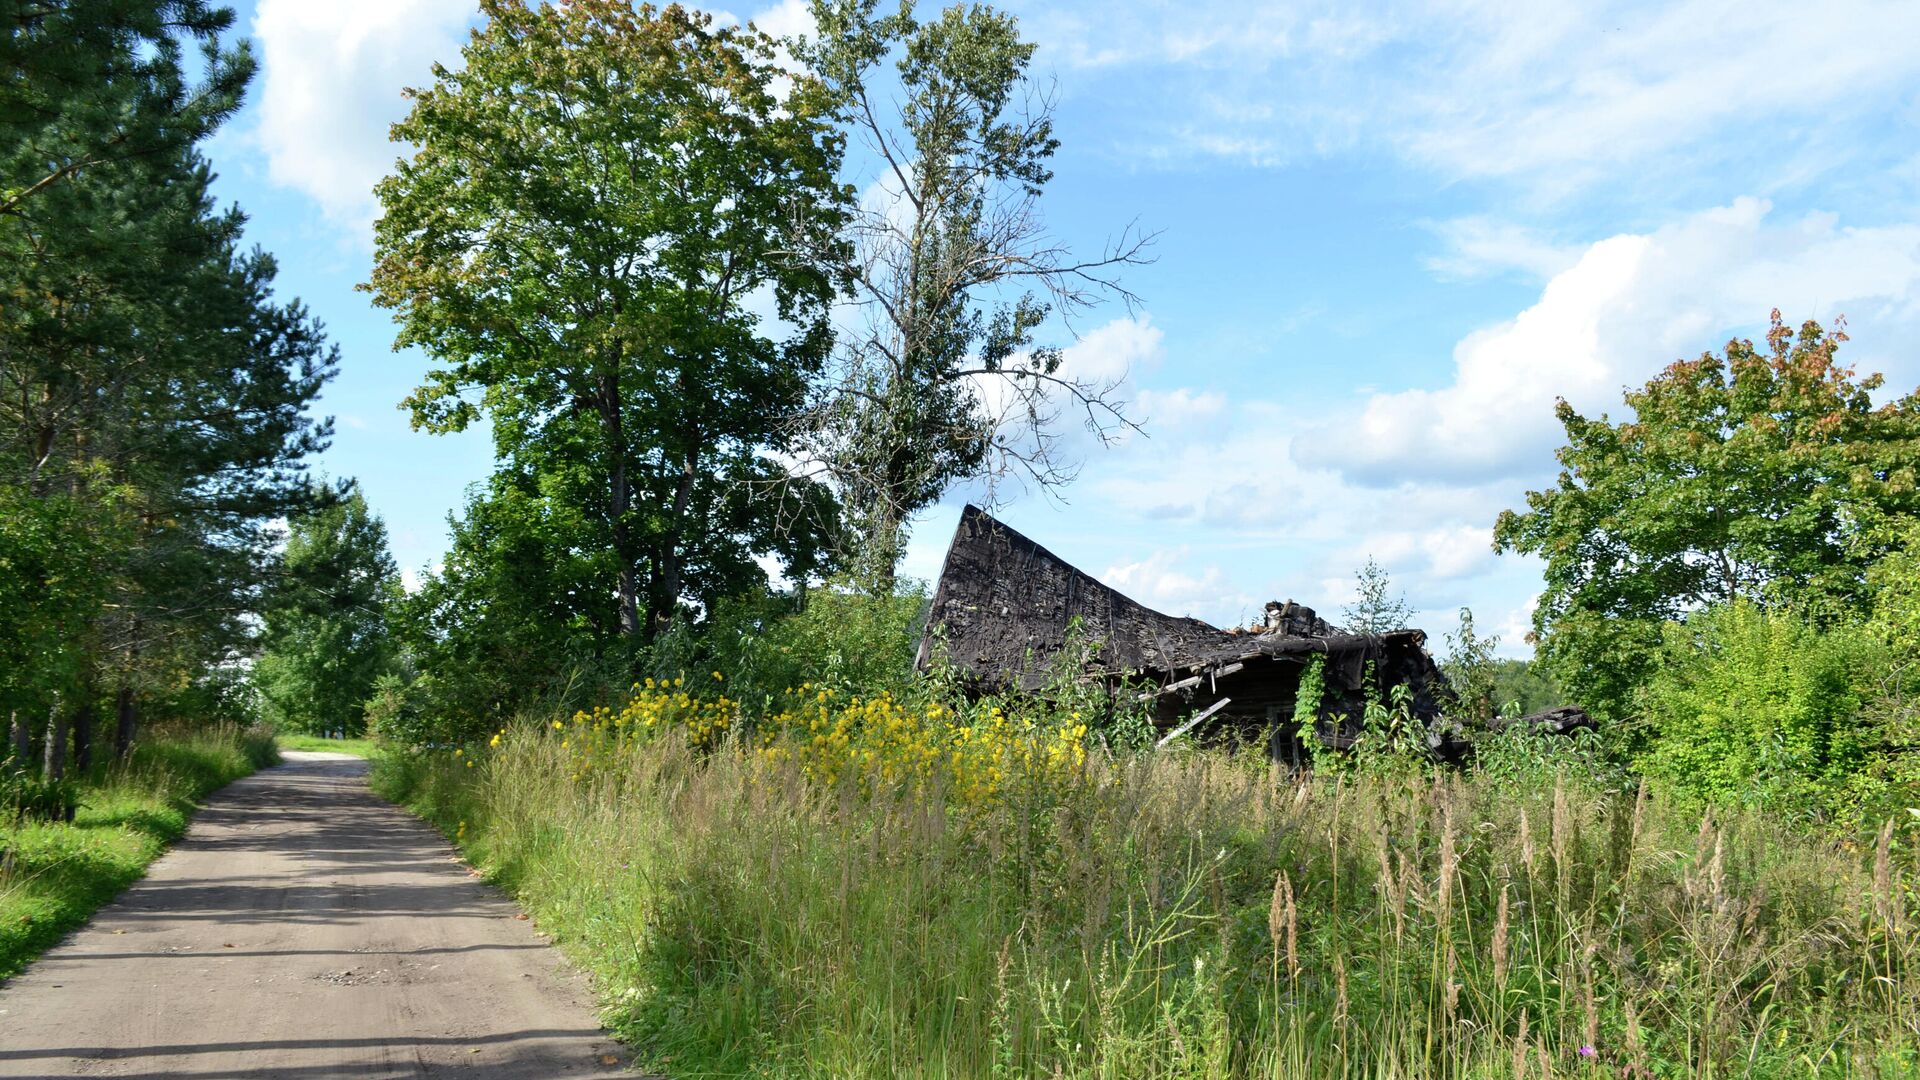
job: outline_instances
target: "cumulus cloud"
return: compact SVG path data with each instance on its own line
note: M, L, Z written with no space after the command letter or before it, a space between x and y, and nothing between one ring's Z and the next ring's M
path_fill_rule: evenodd
M1149 607L1174 615L1195 617L1220 625L1246 621L1259 607L1252 596L1237 588L1216 565L1189 570L1194 560L1189 549L1154 551L1139 561L1110 566L1098 575L1101 581Z
M296 0L261 0L251 28L263 62L255 138L266 157L271 180L311 196L332 223L366 237L377 211L372 189L400 154L387 138L387 127L406 113L402 88L427 84L434 61L452 63L457 59L461 31L474 11L470 0L340 0L326 5Z
M1592 244L1546 284L1537 302L1512 319L1469 336L1454 349L1454 377L1449 385L1374 394L1356 416L1342 417L1294 448L1303 465L1339 471L1355 482L1377 486L1419 481L1469 482L1538 474L1560 435L1551 407L1562 396L1586 412L1619 411L1622 387L1640 384L1672 360L1715 346L1736 331L1753 333L1776 305L1791 319L1848 316L1873 328L1850 351L1852 360L1867 367L1893 365L1895 377L1912 374L1879 346L1912 333L1920 314L1920 225L1844 228L1829 214L1775 222L1765 200L1743 198L1646 234L1622 234Z
M810 4L805 0L782 0L773 6L751 17L751 23L758 29L774 38L783 39L799 36L814 36L817 32L817 26L813 18Z
M338 0L323 4L300 0L260 0L250 31L262 58L256 121L250 136L265 157L271 181L306 194L320 207L329 222L359 238L368 238L378 207L371 189L405 151L388 140L388 127L407 113L403 88L429 84L433 62L456 66L465 30L476 13L472 0ZM776 36L812 32L812 19L803 0L785 0L751 17L757 27ZM721 21L738 21L722 12Z
M1369 557L1403 573L1415 573L1428 580L1446 581L1474 575L1490 568L1494 562L1491 529L1484 525L1454 523L1421 530L1397 530L1371 535L1349 552L1356 566Z

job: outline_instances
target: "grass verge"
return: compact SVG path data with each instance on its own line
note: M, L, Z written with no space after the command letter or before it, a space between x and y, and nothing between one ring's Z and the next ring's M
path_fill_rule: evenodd
M309 751L343 753L371 759L377 746L371 739L357 738L336 738L299 734L277 734L275 740L279 750Z
M1890 827L1860 845L1804 834L1754 813L1701 816L1645 791L1608 791L1569 777L1383 776L1301 781L1260 761L1211 753L1088 758L1068 783L1027 783L1016 761L990 804L960 804L938 789L854 777L823 785L777 754L698 750L672 734L586 761L581 728L510 732L499 745L377 759L376 787L439 825L598 979L610 1022L654 1069L676 1077L1265 1077L1522 1078L1913 1077L1920 1070L1920 951L1914 936L1915 826Z
M183 833L200 798L279 759L270 736L258 731L221 727L205 730L156 733L137 744L128 762L101 765L81 781L81 803L73 823L0 821L0 979L9 978L143 875L148 864Z

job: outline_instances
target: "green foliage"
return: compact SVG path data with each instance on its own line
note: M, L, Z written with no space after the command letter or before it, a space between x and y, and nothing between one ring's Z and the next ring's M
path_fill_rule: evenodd
M383 206L369 291L400 323L397 345L422 347L437 365L407 403L417 427L449 432L489 418L500 463L487 498L509 505L477 529L510 528L523 546L570 554L557 573L576 593L544 581L506 594L456 592L449 601L465 605L511 604L531 592L540 609L505 613L520 627L544 618L565 630L650 638L682 615L686 600L705 606L767 583L755 556L775 554L797 580L820 571L821 531L835 516L820 487L790 480L774 458L826 349L830 274L787 253L832 247L846 193L833 179L841 143L828 129L816 84L777 68L769 41L751 28L714 27L710 17L675 6L661 10L610 0L530 7L515 0L485 0L485 24L468 40L457 68L435 67L433 85L409 91L414 106L392 135L418 149L376 188ZM763 293L774 299L778 320L762 319L748 300ZM457 580L471 586L500 576L469 566ZM603 626L604 596L614 597L613 627Z
M1441 666L1449 684L1444 707L1448 716L1475 729L1484 728L1498 715L1502 704L1497 695L1498 671L1494 653L1499 643L1498 637L1484 637L1478 634L1471 609L1460 608L1458 629L1446 636L1448 653Z
M105 569L119 538L121 519L105 507L57 494L38 499L19 489L0 484L0 710L39 713L78 683L88 656L91 633L110 596Z
M247 48L222 45L234 13L198 0L52 0L8 9L0 53L0 373L0 546L26 577L52 584L0 618L0 642L30 627L43 636L13 684L32 679L33 714L58 707L80 721L105 684L127 690L148 714L192 706L218 682L209 673L250 649L258 593L274 569L268 521L300 511L312 496L301 460L326 444L330 425L308 411L337 362L318 325L299 304L274 299L274 259L243 244L244 214L213 204L211 168L197 146L237 109L254 66Z
M342 753L370 759L379 747L371 738L336 738L308 735L276 733L275 742L279 750L285 750Z
M1360 731L1348 750L1323 763L1332 765L1334 775L1359 775L1384 781L1420 779L1435 773L1436 765L1427 745L1425 724L1413 716L1411 688L1404 683L1388 687L1384 698L1379 694L1377 681L1370 669L1366 676L1367 691Z
M1295 706L1292 721L1292 736L1304 749L1309 759L1318 770L1331 764L1329 751L1318 735L1322 710L1326 699L1325 660L1324 655L1312 655L1303 667L1296 687Z
M1534 787L1501 776L1285 778L1259 759L1210 753L1091 756L1078 780L1052 798L962 809L939 796L823 786L751 752L693 749L676 737L646 741L595 780L578 778L560 739L515 732L469 767L449 752L389 757L376 764L376 785L440 825L596 978L611 1023L655 1068L687 1075L1111 1077L1431 1077L1437 1080L1518 1080L1522 1076L1902 1078L1919 1062L1920 954L1900 904L1920 876L1920 825L1852 852L1741 810L1703 817L1645 792L1588 786L1572 775Z
M72 820L16 820L0 812L0 979L17 973L40 952L55 943L144 873L146 866L185 831L191 813L199 799L230 782L278 760L271 736L264 730L219 726L177 731L159 731L136 746L129 759L102 765L70 782L79 806Z
M1357 599L1345 608L1346 627L1350 632L1360 634L1379 634L1406 628L1413 612L1403 593L1396 595L1389 573L1370 555L1364 565L1355 572Z
M1536 713L1566 704L1568 699L1555 678L1536 662L1513 659L1500 659L1492 661L1493 699L1501 715L1520 716Z
M356 489L340 500L292 520L281 573L268 603L263 636L265 650L253 670L269 721L285 730L310 733L360 734L365 728L364 710L377 678L390 668L393 653L384 606L400 588L382 522L371 514L361 493Z
M1870 764L1871 782L1883 786L1893 799L1909 807L1920 807L1920 525L1907 528L1900 549L1878 563L1868 577L1875 607L1863 631L1884 650L1884 662L1870 674L1862 720L1881 735L1881 751Z
M1885 652L1850 628L1817 629L1795 612L1765 609L1747 600L1736 600L1668 625L1654 672L1640 696L1646 743L1636 767L1672 791L1719 805L1749 805L1785 814L1851 821L1887 807L1870 785L1871 759L1879 752L1883 736L1861 716L1867 678L1884 662Z
M46 0L10 6L3 18L8 32L0 41L0 114L8 118L0 143L5 168L4 185L0 187L0 216L33 213L60 196L59 186L109 173L137 172L147 159L178 158L237 111L255 66L247 43L223 49L219 37L232 27L234 12L199 0ZM196 86L187 79L193 65L183 59L184 45L196 42L201 46L203 82Z
M1516 724L1473 734L1473 771L1478 775L1509 785L1512 791L1537 791L1549 789L1558 783L1576 782L1597 790L1621 791L1631 786L1627 772L1600 732L1582 728L1563 735Z
M81 800L80 786L70 779L55 779L36 775L18 761L0 762L0 822L39 821L71 821Z
M727 674L727 695L740 702L750 718L771 709L777 700L804 683L851 696L913 696L917 678L914 668L927 601L924 587L908 582L888 596L877 595L845 578L838 578L793 594L739 597L719 604L709 622L698 627L684 621L657 641L645 660L646 673L665 678L720 670Z
M1700 607L1740 598L1771 605L1790 604L1821 618L1865 610L1867 569L1888 548L1887 525L1920 509L1915 467L1920 461L1920 397L1909 395L1878 406L1871 399L1880 377L1857 378L1835 360L1845 334L1807 321L1796 334L1774 313L1764 348L1742 339L1729 342L1723 355L1676 363L1625 399L1635 417L1619 424L1582 417L1563 401L1557 409L1568 443L1557 454L1564 471L1556 488L1528 493L1526 512L1503 512L1494 532L1497 548L1542 556L1547 586L1535 616L1539 656L1575 699L1607 721L1630 717L1635 688L1647 679L1660 649L1664 624Z

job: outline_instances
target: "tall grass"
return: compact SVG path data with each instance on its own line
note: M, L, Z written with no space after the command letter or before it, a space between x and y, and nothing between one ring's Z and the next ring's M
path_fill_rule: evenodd
M391 756L376 767L380 788L440 824L599 977L612 1023L668 1075L1047 1077L1888 1077L1920 1075L1920 975L1914 938L1915 826L1887 827L1870 843L1847 846L1792 832L1754 813L1704 816L1681 810L1647 790L1609 791L1565 777L1522 784L1507 776L1297 778L1260 760L1208 753L1089 757L1072 784L1013 782L992 805L960 805L939 790L818 784L775 755L699 751L674 734L626 748L617 764L577 779L559 732L526 729L479 753Z
M80 802L73 822L25 820L0 812L0 978L10 977L143 874L147 865L184 832L198 800L226 784L278 760L270 732L225 725L153 731L137 743L127 762L104 762L76 780Z

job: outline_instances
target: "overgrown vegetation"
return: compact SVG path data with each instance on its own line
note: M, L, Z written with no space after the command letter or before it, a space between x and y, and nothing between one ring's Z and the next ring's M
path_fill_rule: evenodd
M527 715L465 741L391 755L377 766L381 788L440 824L603 978L613 1021L657 1067L674 1075L1609 1077L1904 1077L1920 1072L1920 1002L1913 909L1920 900L1920 771L1915 765L1920 571L1912 529L1896 511L1904 476L1896 466L1854 473L1852 483L1884 497L1873 538L1812 559L1825 592L1796 592L1786 571L1712 601L1677 592L1609 631L1573 565L1548 581L1565 602L1537 633L1571 633L1535 664L1500 660L1466 609L1447 641L1447 718L1475 733L1468 764L1435 763L1404 687L1368 701L1356 745L1335 753L1311 736L1323 705L1325 670L1309 662L1294 702L1308 768L1186 742L1145 753L1161 733L1120 707L1131 696L1078 676L1086 640L1062 652L1045 690L996 695L910 670L919 596L876 597L856 584L726 606L661 638L625 704ZM1852 409L1861 403L1818 327L1782 335L1771 360L1737 346L1737 380L1712 392L1793 409L1804 394ZM1510 544L1577 534L1584 472L1502 530ZM1602 729L1556 738L1502 720L1560 703L1579 689L1601 694ZM1351 623L1387 630L1405 619L1384 569L1370 563ZM1570 421L1595 446L1622 436L1698 452L1699 438L1672 436L1651 406L1626 436ZM1786 469L1802 453L1737 431L1727 437ZM1648 580L1672 582L1699 557L1670 551ZM1893 439L1909 406L1900 402L1862 423ZM1655 380L1719 378L1704 360ZM1677 389L1658 385L1635 399L1657 405ZM1735 528L1727 550L1762 557Z
M448 556L410 595L399 590L381 524L348 482L316 486L304 464L331 432L310 410L337 363L317 321L273 296L274 260L242 246L244 215L214 208L201 142L238 108L254 64L227 11L200 0L48 1L14 19L0 54L0 180L0 708L11 720L0 784L0 975L137 876L200 795L272 757L254 719L285 728L284 745L363 752L377 739L381 788L441 824L603 976L615 1022L671 1074L870 1076L1890 1077L1920 1074L1914 921L1920 786L1920 395L1888 397L1837 360L1845 333L1810 322L1674 365L1625 397L1631 419L1586 418L1563 403L1559 479L1495 525L1496 548L1545 560L1532 663L1502 659L1465 608L1446 650L1445 720L1473 733L1472 761L1440 767L1404 686L1367 701L1356 745L1336 751L1316 739L1329 672L1309 662L1288 725L1304 753L1282 764L1157 730L1138 689L1084 676L1098 643L1076 630L1035 692L915 670L927 596L895 578L912 515L963 482L1061 485L1074 474L1063 418L1107 441L1134 427L1115 384L1078 376L1046 338L1101 299L1133 300L1117 273L1144 260L1138 233L1076 258L1039 215L1058 143L1017 19L990 7L815 0L818 40L781 42L677 6L484 0L459 64L435 65L396 132L408 155L382 184L370 293L434 366L404 406L429 431L489 422L498 460L455 522ZM1361 634L1405 628L1414 608L1370 558L1345 621ZM1601 730L1548 739L1506 720L1568 701L1593 709Z
M372 757L378 746L373 740L365 738L337 738L300 734L288 734L282 733L275 736L275 744L280 750L313 751L350 754L361 757Z
M203 796L278 759L272 738L264 730L217 726L155 731L141 741L127 759L101 763L62 782L76 807L71 822L50 806L20 805L10 779L0 775L0 978L9 977L142 875L147 865L184 832L192 810Z
M1702 812L1641 786L1620 787L1539 766L1520 774L1306 776L1222 753L1090 755L1068 766L1006 752L1004 783L985 799L959 785L888 775L880 764L825 775L807 766L808 731L705 749L685 728L649 729L581 767L579 725L513 728L494 744L383 758L377 784L440 825L600 979L614 1025L652 1065L672 1075L944 1076L1899 1077L1920 1069L1920 979L1912 921L1920 820L1911 818L1839 847L1754 810Z

